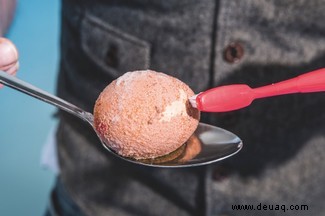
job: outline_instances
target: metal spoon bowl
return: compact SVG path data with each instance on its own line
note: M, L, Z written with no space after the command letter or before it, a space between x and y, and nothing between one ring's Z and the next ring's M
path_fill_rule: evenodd
M241 150L242 146L242 141L237 136L230 132L220 128L211 125L200 123L197 129L191 138L179 149L169 155L154 159L142 160L136 160L120 156L108 147L98 134L93 124L93 115L70 103L30 84L6 73L0 70L0 83L22 92L33 97L55 106L71 114L76 116L90 124L97 134L103 146L113 155L130 162L142 165L154 167L179 168L184 167L190 167L209 164L225 159L235 154Z

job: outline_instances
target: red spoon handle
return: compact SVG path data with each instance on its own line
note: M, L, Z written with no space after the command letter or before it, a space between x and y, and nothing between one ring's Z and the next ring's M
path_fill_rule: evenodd
M253 89L255 94L256 94L255 98L262 98L266 97L286 94L295 93L299 93L316 92L325 91L325 68L322 68L296 77L291 79L270 85Z
M325 91L325 67L296 77L288 80L265 86L252 89L248 86L244 84L239 84L223 86L218 87L210 89L197 95L196 99L196 104L197 108L201 111L208 112L223 112L230 111L246 107L255 99L287 94L297 93L318 92Z

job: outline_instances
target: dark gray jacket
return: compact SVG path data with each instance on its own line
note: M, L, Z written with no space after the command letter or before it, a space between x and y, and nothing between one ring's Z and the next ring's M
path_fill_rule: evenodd
M118 0L64 0L62 4L62 46L58 93L62 97L91 112L99 92L114 79L128 71L148 68L168 73L184 81L197 93L220 84L245 83L253 87L278 81L325 66L325 0L319 0L183 0ZM228 113L204 114L202 120L234 132L244 141L243 150L237 155L221 163L203 167L186 169L156 169L133 165L112 157L101 147L93 131L82 122L64 113L60 113L60 126L57 134L62 181L72 197L87 215L142 215L174 215L325 215L325 93L283 96L256 101L248 108ZM248 207L256 210L235 210L233 205L253 205Z

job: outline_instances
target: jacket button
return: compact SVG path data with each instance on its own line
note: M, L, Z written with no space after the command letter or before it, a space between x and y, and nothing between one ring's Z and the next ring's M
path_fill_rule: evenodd
M216 166L212 172L212 179L217 182L222 182L222 181L227 179L229 177L230 173L230 171L224 167L222 166L217 166L217 168Z
M110 45L106 51L105 58L105 63L109 66L115 69L117 69L119 65L119 61L118 54L119 53L118 48L115 44L110 44Z
M243 57L244 53L244 49L242 44L238 42L233 42L229 44L224 50L223 56L226 62L227 61L229 63L235 63L239 61Z

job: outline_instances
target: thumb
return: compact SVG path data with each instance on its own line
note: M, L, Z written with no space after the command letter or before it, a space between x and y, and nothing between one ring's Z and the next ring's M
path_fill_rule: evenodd
M0 36L0 70L2 70L7 72L10 74L15 74L17 71L19 67L18 58L18 53L17 49L13 43L9 40L5 38L1 38Z

